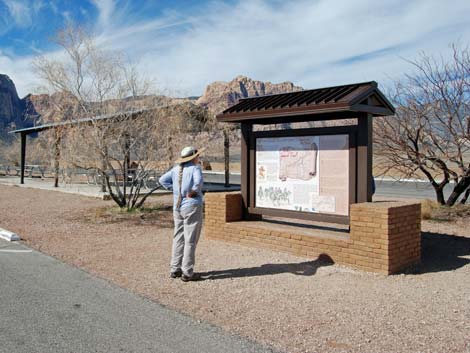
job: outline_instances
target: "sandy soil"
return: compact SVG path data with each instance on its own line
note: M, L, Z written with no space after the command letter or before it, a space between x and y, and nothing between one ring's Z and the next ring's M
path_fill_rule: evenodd
M222 327L227 330L289 352L470 352L470 229L467 225L460 226L423 222L423 264L407 273L391 276L386 276L362 272L312 259L307 259L266 250L253 249L202 238L197 251L197 269L211 279L190 283L170 279L168 271L172 230L170 212L165 210L151 215L136 215L128 219L105 216L102 209L104 205L112 205L95 199L53 192L0 186L0 226L19 233L28 245L170 307Z

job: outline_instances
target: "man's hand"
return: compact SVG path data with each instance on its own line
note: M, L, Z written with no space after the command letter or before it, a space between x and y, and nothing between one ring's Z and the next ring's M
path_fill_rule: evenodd
M199 194L195 191L191 191L187 193L186 197L189 198L193 198L197 196Z

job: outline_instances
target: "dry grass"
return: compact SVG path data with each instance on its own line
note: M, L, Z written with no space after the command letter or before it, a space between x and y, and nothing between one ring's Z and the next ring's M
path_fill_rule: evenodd
M153 226L157 225L163 228L173 228L172 206L162 203L152 203L146 207L136 210L128 211L128 210L113 206L108 206L93 208L90 209L77 214L70 218L70 220L84 221L93 224L109 224L124 223L134 225L149 225Z
M421 219L426 220L430 220L432 217L434 211L438 208L439 208L439 204L436 202L432 200L428 199L421 201Z
M458 204L452 207L443 206L432 200L426 199L421 202L421 218L424 220L428 220L440 222L456 222L470 218L470 205L464 205Z

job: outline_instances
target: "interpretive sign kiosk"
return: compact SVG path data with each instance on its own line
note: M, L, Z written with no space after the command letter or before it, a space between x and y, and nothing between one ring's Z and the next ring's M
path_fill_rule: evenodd
M237 104L217 116L218 120L224 122L241 123L242 133L242 193L245 209L245 215L266 215L327 221L345 223L349 222L349 204L370 201L372 197L372 117L390 115L394 114L394 108L379 90L375 82L364 83L243 99ZM323 121L337 119L336 126L330 127L260 131L254 132L253 125L286 124L301 122ZM357 119L357 125L340 126L343 119Z
M366 204L372 202L372 119L376 116L386 116L394 114L394 107L380 91L376 82L361 83L243 99L217 116L220 122L241 123L241 194L206 195L206 216L208 236L227 240L261 244L302 255L311 255L325 252L336 261L355 265L369 270L390 273L418 261L420 256L418 215L420 211L418 204ZM291 226L288 230L268 222L261 222L265 217L349 224L349 238L328 234L322 238L313 230ZM407 229L399 247L389 247L388 238L382 245L373 233L391 235L398 239L391 224L391 219L405 224L395 230ZM400 215L403 210L412 216L402 219L395 217L395 212ZM220 207L211 203L225 203L223 216ZM412 251L403 255L402 248L408 247ZM305 125L321 125L325 127L305 127ZM280 124L282 129L272 129ZM225 231L220 236L220 226ZM408 236L408 230L414 235Z

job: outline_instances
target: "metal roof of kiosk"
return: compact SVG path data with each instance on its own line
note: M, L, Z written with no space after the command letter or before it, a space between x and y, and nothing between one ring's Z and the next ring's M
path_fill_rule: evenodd
M299 91L287 93L244 98L236 104L217 115L217 119L222 122L249 122L259 124L269 124L287 120L294 121L319 120L345 118L350 118L351 113L370 113L374 116L382 116L393 115L395 111L393 106L377 87L377 83L373 81L361 83Z

